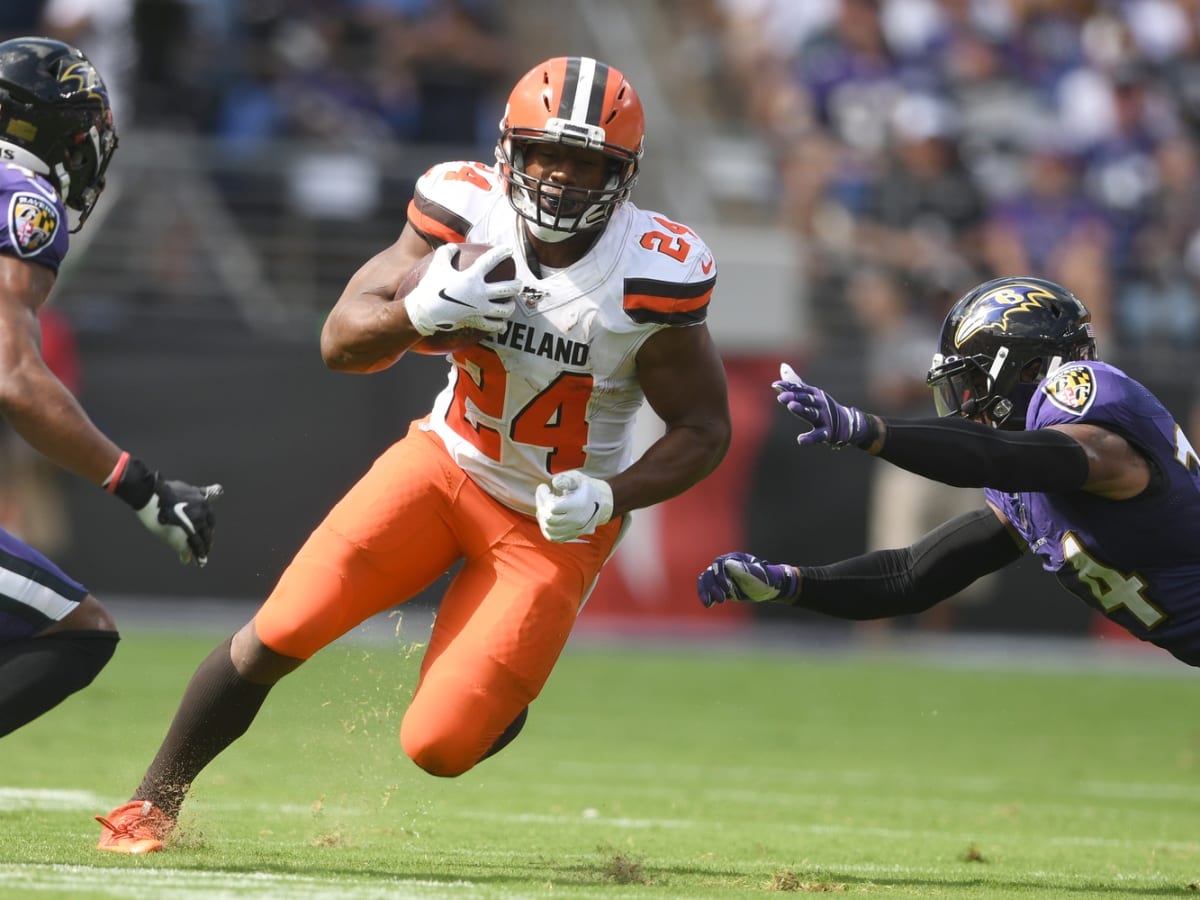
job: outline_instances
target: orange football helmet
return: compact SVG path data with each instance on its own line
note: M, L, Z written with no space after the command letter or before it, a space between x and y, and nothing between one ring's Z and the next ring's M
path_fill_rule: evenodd
M606 223L617 206L627 198L636 181L644 139L644 113L640 99L621 71L589 57L556 57L534 67L518 81L509 98L500 127L501 132L496 152L499 173L506 183L508 197L515 210L530 223L531 232L541 240L558 241ZM611 175L603 190L563 188L527 174L524 169L524 146L531 142L558 143L602 152L611 162Z

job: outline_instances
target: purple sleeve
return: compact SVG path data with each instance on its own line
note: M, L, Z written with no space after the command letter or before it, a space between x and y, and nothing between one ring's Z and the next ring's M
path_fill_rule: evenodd
M41 264L57 272L67 252L69 240L69 230L65 208L57 194L41 177L21 168L9 165L0 167L0 210L5 218L0 233L0 253Z

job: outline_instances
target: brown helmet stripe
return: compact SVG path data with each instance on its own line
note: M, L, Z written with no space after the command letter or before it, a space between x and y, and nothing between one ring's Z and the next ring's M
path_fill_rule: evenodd
M558 105L557 116L561 118L570 118L578 88L581 61L579 57L567 57L562 90Z

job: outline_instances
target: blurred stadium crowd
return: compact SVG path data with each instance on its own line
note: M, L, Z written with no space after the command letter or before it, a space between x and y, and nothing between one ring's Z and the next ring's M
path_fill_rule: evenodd
M498 76L505 82L513 63L502 37L503 20L495 0L17 0L6 0L0 12L0 35L45 34L84 48L104 76L113 96L114 113L121 127L168 127L219 136L235 143L279 138L336 136L358 140L473 142L478 122L471 114ZM495 112L488 108L487 137L493 139Z
M1200 2L1181 0L663 0L705 79L704 101L721 129L747 128L767 146L775 178L762 212L799 235L811 294L825 317L849 316L857 325L876 317L873 309L898 303L927 330L961 290L994 273L1030 272L1063 282L1090 302L1108 353L1144 355L1153 366L1194 361L1200 330L1200 178L1196 138L1200 125ZM40 32L84 46L109 81L122 130L165 127L217 137L228 153L280 138L332 138L346 142L427 142L473 145L488 159L503 88L523 63L508 39L512 6L488 0L8 0L0 11L0 35Z
M722 75L712 83L733 85L725 97L769 143L777 174L776 217L801 235L815 297L846 297L850 303L820 304L826 316L858 312L862 324L901 308L910 329L932 334L947 305L968 286L996 274L1033 273L1070 285L1092 307L1105 356L1193 391L1200 333L1200 183L1196 140L1200 135L1200 4L1190 0L713 0L709 6Z

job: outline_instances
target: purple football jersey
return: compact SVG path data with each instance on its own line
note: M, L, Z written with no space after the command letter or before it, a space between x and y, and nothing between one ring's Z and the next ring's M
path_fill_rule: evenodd
M43 177L21 167L9 164L0 166L0 208L4 216L4 225L0 232L0 252L44 265L57 272L68 248L69 234L66 211L57 193Z
M26 640L67 615L87 596L88 590L65 573L45 556L5 530L0 529L0 579L5 587L0 592L0 647L11 642Z
M1070 423L1092 423L1120 434L1147 457L1155 471L1149 488L1135 499L1114 502L1082 491L1008 494L989 489L985 492L1064 586L1137 637L1161 647L1188 664L1200 666L1200 458L1166 409L1146 388L1115 367L1101 362L1071 362L1050 373L1037 389L1027 414L1027 429Z

